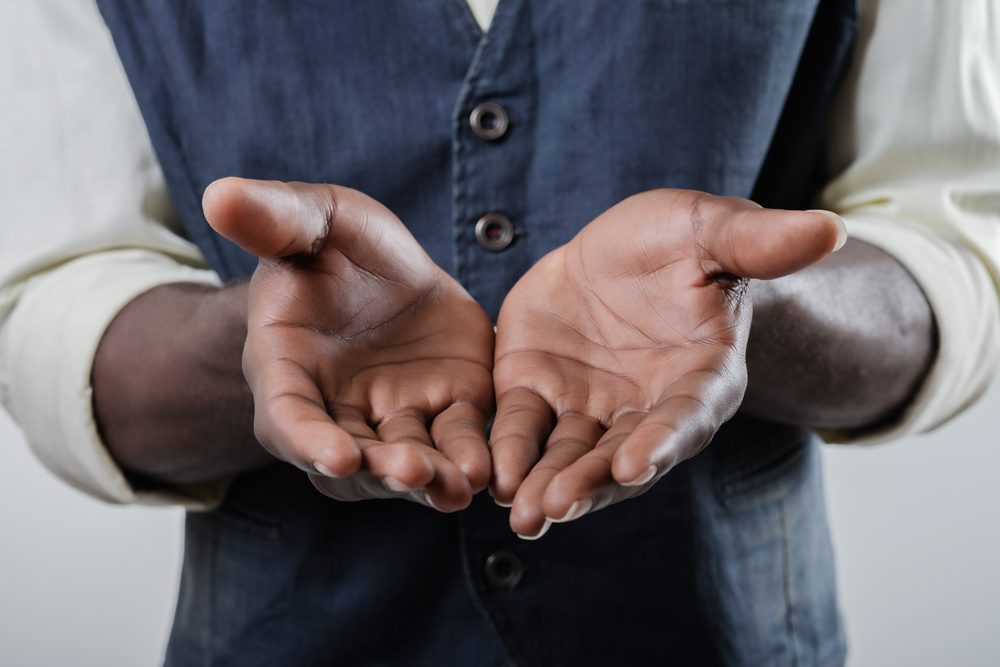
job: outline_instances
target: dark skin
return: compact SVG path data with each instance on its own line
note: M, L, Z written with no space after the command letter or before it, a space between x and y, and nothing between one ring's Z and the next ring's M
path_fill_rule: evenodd
M890 256L856 241L829 258L840 227L821 213L765 211L744 200L680 191L647 192L614 207L533 268L507 296L498 323L495 370L490 323L466 293L430 261L395 216L359 193L330 186L266 184L229 180L206 194L206 215L217 230L264 259L251 284L217 290L181 285L163 286L137 298L115 319L102 341L93 371L95 409L112 456L131 473L171 484L207 481L257 467L276 457L303 468L320 491L342 500L400 496L447 511L463 508L488 481L499 503L513 503L511 526L521 536L536 537L554 520L569 520L644 491L678 462L696 453L738 408L763 418L835 429L862 429L890 419L905 405L934 359L934 322L921 290ZM484 425L493 405L494 382L499 412L487 450ZM257 440L249 427L255 399Z
M934 361L936 350L936 327L932 311L918 285L904 267L882 250L860 241L848 240L844 248L807 270L775 281L753 281L754 316L747 353L749 380L741 411L750 415L784 423L809 425L814 428L857 431L893 420L912 397Z
M521 537L538 537L554 522L574 520L585 514L645 492L678 463L698 453L741 404L748 376L745 355L754 303L745 278L772 279L795 273L827 256L838 241L838 225L825 213L767 210L743 199L714 197L689 191L661 190L630 197L589 224L572 241L540 260L512 289L499 315L494 375L498 408L491 439L494 461L493 494L500 503L512 503L511 526ZM800 411L804 404L784 393L797 388L784 374L777 376L784 384L776 395ZM807 340L814 356L805 373L815 373L816 361L829 361L815 349L824 339ZM759 400L766 418L776 416L765 395ZM798 370L779 358L772 365Z

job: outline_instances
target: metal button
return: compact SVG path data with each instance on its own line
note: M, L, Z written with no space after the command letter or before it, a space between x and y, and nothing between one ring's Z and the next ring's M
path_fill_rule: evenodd
M510 219L500 213L490 213L481 217L477 222L475 228L475 237L480 246L487 250L498 252L510 246L514 239L514 228Z
M525 570L523 562L519 556L509 551L499 551L490 555L485 562L485 573L488 583L494 588L510 590L515 589L523 577Z
M489 141L495 141L501 138L507 131L509 127L509 118L504 108L494 103L481 103L471 111L469 122L473 131L479 138Z

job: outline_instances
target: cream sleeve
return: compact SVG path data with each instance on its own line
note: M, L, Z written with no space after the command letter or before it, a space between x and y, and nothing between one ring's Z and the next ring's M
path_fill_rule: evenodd
M0 87L6 100L0 106L0 184L0 399L21 428L33 452L53 473L85 493L110 502L179 503L193 508L216 504L224 490L222 484L144 492L134 489L101 442L92 410L90 377L96 346L115 315L132 299L155 286L173 282L220 283L195 246L180 236L162 176L137 107L111 41L94 3L75 0L11 0L0 5Z
M930 431L971 405L985 390L1000 364L1000 73L1000 5L994 0L935 1L931 0L862 1L862 22L854 64L835 109L830 144L835 178L823 192L821 205L844 216L851 236L882 248L905 266L920 285L933 309L939 334L939 347L935 363L917 395L898 421L877 432L865 434L823 433L830 442L878 442L906 434Z

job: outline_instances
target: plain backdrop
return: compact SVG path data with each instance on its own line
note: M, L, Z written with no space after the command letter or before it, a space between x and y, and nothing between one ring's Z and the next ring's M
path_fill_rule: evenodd
M840 572L841 603L848 623L852 667L994 666L1000 664L1000 516L1000 387L996 386L976 407L933 434L872 448L826 448L828 499ZM178 510L107 506L89 499L57 481L34 460L12 422L0 414L0 665L21 666L129 667L159 664L171 615L178 572L182 516Z

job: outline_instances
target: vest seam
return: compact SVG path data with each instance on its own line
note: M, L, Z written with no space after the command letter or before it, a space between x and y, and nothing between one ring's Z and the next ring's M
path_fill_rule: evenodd
M786 626L789 649L791 653L791 664L797 667L801 664L799 659L796 632L794 594L794 589L792 567L792 556L790 543L787 507L787 498L783 497L780 503L781 529L784 566L783 576L784 580L784 592L786 611Z

